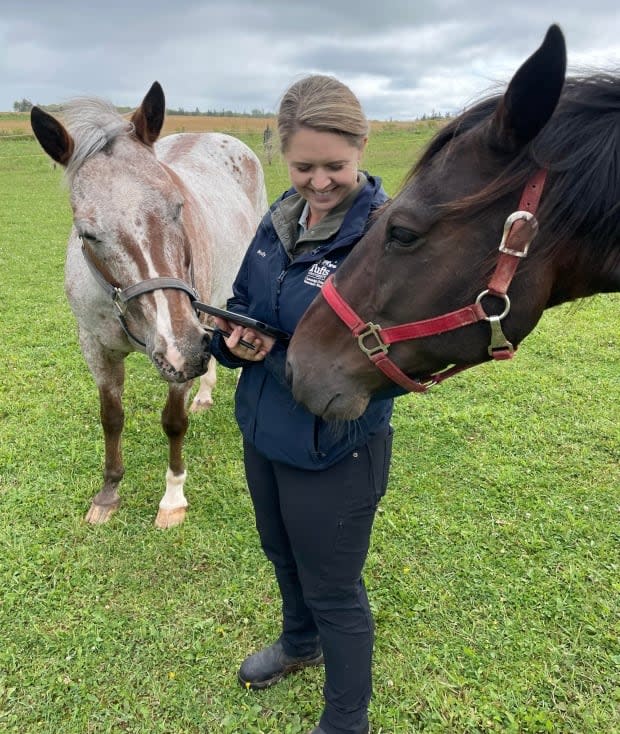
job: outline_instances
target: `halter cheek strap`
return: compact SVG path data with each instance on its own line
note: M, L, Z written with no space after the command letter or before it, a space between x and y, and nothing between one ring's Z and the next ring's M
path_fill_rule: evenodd
M192 303L198 300L198 294L195 288L181 279L174 277L159 277L147 279L122 289L111 284L105 277L94 262L83 241L82 242L82 254L89 269L95 279L105 292L109 295L117 310L117 318L127 337L134 347L141 351L145 351L146 344L131 333L125 317L128 302L140 295L162 289L176 289L185 292L190 298Z
M485 320L490 323L491 337L488 349L489 355L496 360L513 358L515 349L502 333L501 322L510 311L510 301L507 292L520 261L527 256L530 245L539 228L535 217L547 174L547 169L539 169L528 181L522 193L518 209L507 218L499 248L500 255L494 272L485 290L480 293L473 304L433 318L385 328L371 322L364 322L337 291L332 276L327 279L321 292L326 301L351 332L362 352L387 376L398 385L411 392L425 392L428 388L473 365L451 366L442 371L415 380L406 375L388 356L389 345L401 341L427 337L443 333ZM504 309L500 315L488 315L481 303L486 296L498 297L504 300Z

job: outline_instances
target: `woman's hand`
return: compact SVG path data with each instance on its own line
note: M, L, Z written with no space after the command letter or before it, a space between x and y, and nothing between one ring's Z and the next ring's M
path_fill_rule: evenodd
M273 346L276 339L259 331L233 323L218 317L213 317L218 329L229 334L224 339L226 346L233 355L241 359L255 362L262 361ZM240 342L242 341L252 345L255 349L251 349Z

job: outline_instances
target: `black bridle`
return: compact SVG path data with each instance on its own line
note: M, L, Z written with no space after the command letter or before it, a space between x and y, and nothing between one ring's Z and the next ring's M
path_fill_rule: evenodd
M131 333L125 317L127 309L127 304L138 296L158 290L167 289L181 290L187 294L194 305L198 300L198 293L194 285L189 285L180 278L172 277L162 277L150 278L131 285L125 288L116 287L110 283L96 265L82 238L81 250L90 271L100 286L110 297L117 311L117 319L128 339L133 346L142 352L146 352L146 343L139 339ZM193 282L193 269L190 269L191 277Z
M146 344L131 333L125 317L128 302L143 294L163 289L174 289L184 291L189 297L199 319L204 304L198 300L198 292L194 285L189 285L181 279L172 276L151 278L129 286L123 289L110 283L97 266L87 249L82 238L82 253L91 273L102 288L110 297L117 310L116 316L119 323L130 343L139 351L146 352ZM249 349L255 350L254 345L240 338L239 343ZM213 332L219 330L203 322L202 326L206 331ZM190 265L190 274L193 284L194 280L193 267ZM229 336L228 332L222 331L223 336Z

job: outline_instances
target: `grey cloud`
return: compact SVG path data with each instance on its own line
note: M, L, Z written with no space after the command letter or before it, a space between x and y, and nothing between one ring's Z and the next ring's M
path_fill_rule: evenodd
M163 83L169 106L193 109L275 110L283 90L296 78L310 72L332 73L344 79L360 96L370 117L415 117L434 110L455 111L497 81L506 82L520 63L539 45L550 22L559 22L567 35L569 64L620 67L616 1L592 1L585 12L582 1L568 0L551 11L539 0L524 0L517 6L489 0L436 0L418 4L408 0L316 0L310 3L281 0L193 0L134 2L114 0L87 9L82 0L3 0L0 18L0 109L11 110L13 101L25 97L44 104L61 101L81 93L107 97L117 104L137 105L154 78Z

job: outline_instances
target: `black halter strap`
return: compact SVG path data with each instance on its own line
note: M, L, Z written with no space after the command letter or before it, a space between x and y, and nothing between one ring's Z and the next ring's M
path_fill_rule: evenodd
M190 298L193 303L198 300L198 294L195 287L189 285L181 279L174 277L159 277L147 279L131 285L123 289L113 285L105 278L93 260L83 241L81 250L90 271L100 286L110 297L117 309L117 317L119 322L130 342L141 351L145 350L146 344L131 333L127 324L125 317L128 302L141 295L161 289L176 289L185 292Z

